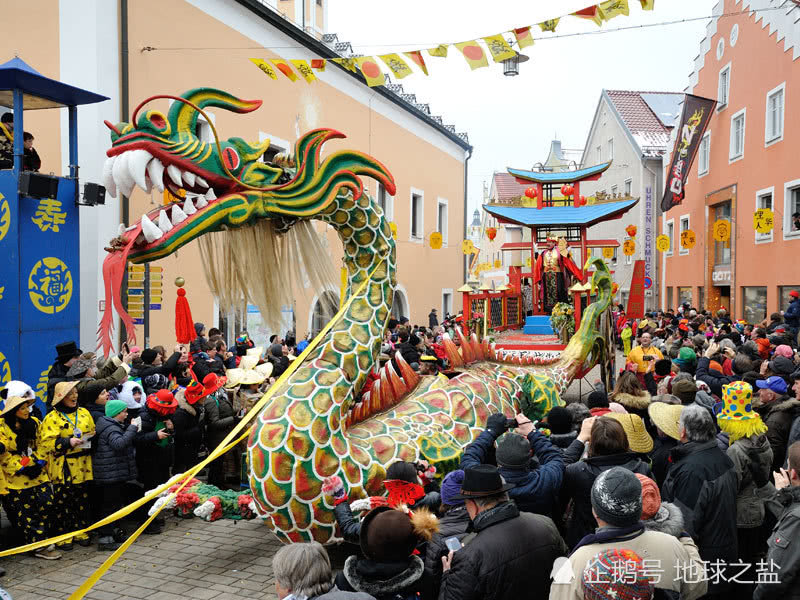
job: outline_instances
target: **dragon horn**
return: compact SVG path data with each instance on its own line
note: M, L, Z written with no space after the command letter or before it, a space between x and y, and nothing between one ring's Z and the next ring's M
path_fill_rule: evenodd
M258 109L262 104L262 100L242 100L226 92L211 88L196 88L184 93L181 97L202 109L209 107L215 107L238 113L246 113ZM168 119L175 127L179 131L194 133L196 129L198 113L191 105L183 102L176 101L171 105L168 115Z

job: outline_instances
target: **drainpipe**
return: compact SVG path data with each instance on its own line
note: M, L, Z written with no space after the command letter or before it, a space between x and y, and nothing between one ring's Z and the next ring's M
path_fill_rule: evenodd
M462 229L463 235L466 235L467 230L468 212L468 162L472 155L473 149L470 147L464 161L464 200L463 221L463 225ZM471 255L463 255L463 281L466 282L468 278L468 262Z
M128 21L128 0L119 0L120 28L120 115L122 122L127 122L129 118L129 66L128 62L129 56ZM127 228L130 220L130 202L127 196L121 195L121 221ZM120 333L119 348L129 338L125 325L121 320L119 329ZM121 295L123 306L127 311L127 277L123 277Z

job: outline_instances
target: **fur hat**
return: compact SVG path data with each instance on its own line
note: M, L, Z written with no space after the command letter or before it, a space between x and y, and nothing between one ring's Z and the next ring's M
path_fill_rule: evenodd
M591 489L591 503L597 517L611 525L619 527L634 525L641 519L642 509L642 485L632 472L622 467L613 467L610 469L602 472L596 479Z
M35 392L29 385L21 381L15 380L10 380L0 392L0 398L4 400L10 397L22 397L26 399L35 399Z
M84 375L89 369L95 366L95 361L96 357L94 353L89 352L83 354L75 361L66 374L67 377L76 377Z
M405 562L412 554L419 543L430 540L434 533L438 532L438 521L435 515L425 509L410 512L385 506L381 506L370 511L361 522L360 536L360 547L366 557L376 562Z

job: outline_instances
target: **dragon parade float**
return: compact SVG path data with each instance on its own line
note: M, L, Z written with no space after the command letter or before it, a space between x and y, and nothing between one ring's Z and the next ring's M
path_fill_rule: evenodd
M315 253L325 253L310 222L316 219L335 228L342 242L348 279L344 308L288 377L278 381L266 406L256 418L248 437L249 491L216 503L208 489L194 498L207 505L202 514L243 518L260 517L283 543L316 540L323 543L338 540L332 500L322 492L325 478L340 476L351 501L382 494L386 467L396 460L425 460L437 467L439 476L456 467L463 448L483 429L489 415L499 411L512 418L532 400L558 403L572 380L581 377L598 364L607 364L613 352L603 322L612 298L612 277L601 259L587 261L595 298L584 307L578 328L557 357L543 358L502 352L477 331L456 330L456 339L444 339L451 377L418 374L399 357L397 370L387 361L370 392L360 393L370 371L375 371L396 285L396 252L390 224L380 207L365 191L360 177L376 178L393 195L396 183L386 166L364 153L344 150L322 156L323 143L345 136L328 128L310 131L298 138L292 155L278 155L271 164L260 160L270 141L252 145L237 137L208 143L196 138L197 120L209 106L244 114L258 108L262 102L242 100L218 89L198 88L179 96L159 96L145 100L134 112L130 123L110 124L112 144L104 170L107 191L127 195L133 188L171 190L181 201L151 210L111 242L104 266L106 309L97 336L106 355L112 351L112 305L131 333L135 329L121 302L120 289L127 263L155 262L198 238L212 291L219 299L251 297L264 313L280 303L279 293L291 294L293 277L304 271L315 282ZM154 99L173 99L167 115L147 106ZM233 253L248 247L247 260L232 260ZM179 500L181 511L191 510L191 497Z

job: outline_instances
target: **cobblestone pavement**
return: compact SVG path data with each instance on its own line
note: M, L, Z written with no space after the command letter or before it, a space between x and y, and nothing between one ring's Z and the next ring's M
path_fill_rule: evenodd
M183 519L168 517L164 532L159 535L141 535L136 541L84 598L91 600L155 600L208 599L231 600L276 600L271 563L272 557L281 544L260 521L220 521L208 523L199 519ZM7 573L0 583L17 600L64 600L109 556L110 552L98 552L95 545L85 548L76 545L58 561L46 561L29 556L18 555L0 560ZM595 368L581 383L574 381L564 396L569 403L587 395L593 389L590 384L600 379L599 368ZM354 546L343 545L329 549L334 567L341 568L348 553L356 551ZM127 531L134 531L135 525L128 524Z

